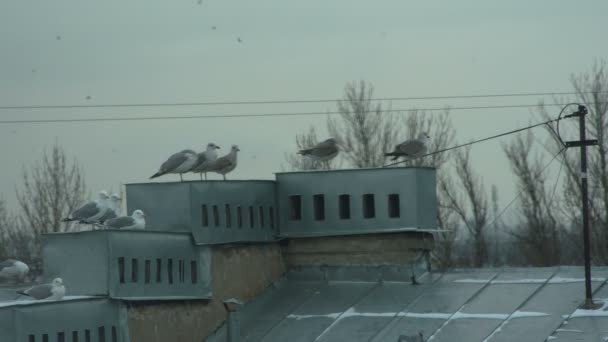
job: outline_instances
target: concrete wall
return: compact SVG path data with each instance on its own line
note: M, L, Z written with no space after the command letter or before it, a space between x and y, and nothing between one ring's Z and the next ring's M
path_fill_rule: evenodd
M318 266L323 265L338 266L365 265L369 266L382 265L403 265L409 263L419 250L432 250L434 243L432 234L423 232L403 232L399 233L354 235L347 236L290 239L284 254L290 268L296 266Z
M213 300L207 301L163 302L145 303L133 302L128 305L128 325L132 342L163 342L167 341L184 342L200 342L219 327L226 319L227 315L222 303L224 299L235 298L243 302L247 302L260 293L287 270L282 254L280 246L276 243L266 244L230 245L213 246L212 277Z

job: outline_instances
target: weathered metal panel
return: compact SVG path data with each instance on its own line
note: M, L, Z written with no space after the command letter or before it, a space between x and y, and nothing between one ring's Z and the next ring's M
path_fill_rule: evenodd
M436 199L435 168L383 168L381 169L360 169L280 173L276 174L277 184L277 201L279 205L280 236L291 237L354 234L400 231L416 229L436 229L437 204Z
M239 180L229 181L217 181L198 181L161 183L127 184L127 201L128 213L140 208L146 215L146 229L150 230L192 232L197 244L212 244L254 241L272 241L278 233L277 208L275 197L275 181L243 181Z
M74 341L74 336L80 341L96 341L129 342L129 337L126 316L126 309L120 302L98 298L89 298L71 299L67 298L60 301L43 301L15 302L15 304L0 307L0 318L12 316L12 320L5 321L4 319L0 321L0 342L64 341ZM7 323L12 323L9 327Z
M69 233L49 234L45 236L43 252L46 277L51 278L58 276L62 277L66 286L66 292L71 295L107 295L113 298L120 298L130 300L201 299L211 297L211 254L210 247L195 245L190 233L179 233L138 230L98 230Z

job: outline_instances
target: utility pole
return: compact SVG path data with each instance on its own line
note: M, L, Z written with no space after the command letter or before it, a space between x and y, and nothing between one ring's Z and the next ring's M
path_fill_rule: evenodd
M588 213L589 208L588 201L588 185L587 162L587 146L593 146L598 144L598 140L586 140L586 134L585 117L588 113L587 107L579 105L577 111L564 117L579 117L579 141L572 141L566 142L566 147L573 147L580 146L581 164L581 183L582 205L583 232L584 246L584 258L585 280L585 303L584 307L587 309L594 309L594 304L592 298L591 269L590 252L589 214Z

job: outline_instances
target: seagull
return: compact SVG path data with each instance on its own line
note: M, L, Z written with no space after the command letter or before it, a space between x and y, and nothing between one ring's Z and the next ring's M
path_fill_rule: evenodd
M97 200L89 202L83 205L79 208L74 211L66 218L61 220L65 222L70 221L79 221L89 223L97 221L103 216L104 216L109 207L108 202L109 196L107 192L104 190L99 192Z
M215 160L209 167L208 171L217 173L222 174L224 180L227 180L225 175L235 169L237 165L237 152L240 150L237 145L233 145L231 149L230 153Z
M326 140L317 144L313 147L308 149L301 150L297 153L310 158L316 161L328 161L336 157L339 152L335 138L330 138Z
M131 216L123 216L114 218L106 221L105 226L109 228L116 229L145 229L145 216L142 210L134 210Z
M0 262L0 278L12 278L23 279L29 271L29 267L24 262L17 260L11 259L7 259L7 260Z
M202 174L205 173L205 179L207 179L207 172L212 163L217 159L217 154L216 150L221 148L213 143L209 143L206 148L206 151L199 153L198 156L197 163L193 167L191 171L195 173L199 173L202 181Z
M22 291L17 291L18 294L25 295L33 298L37 300L47 299L50 300L60 300L64 297L65 293L65 287L61 278L56 278L50 283L46 284L42 284L34 286Z
M242 43L242 39L239 37L238 36L237 41L238 43Z
M172 155L160 166L159 171L150 177L151 179L167 174L172 173L176 173L180 175L180 180L183 181L182 174L190 171L196 162L198 158L197 154L192 150L186 149Z
M422 156L426 153L427 149L427 145L430 137L427 133L421 132L417 139L409 140L395 146L394 151L389 153L385 153L385 156L390 156L394 157L390 160L395 160L400 157L404 157L409 160L417 158Z
M400 335L398 341L399 342L424 342L424 339L422 331L419 331L418 334L414 335Z
M109 207L105 214L100 218L99 217L98 221L103 224L106 221L110 219L118 217L117 216L117 212L119 212L120 208L120 202L122 199L118 194L114 193L110 196L110 202Z

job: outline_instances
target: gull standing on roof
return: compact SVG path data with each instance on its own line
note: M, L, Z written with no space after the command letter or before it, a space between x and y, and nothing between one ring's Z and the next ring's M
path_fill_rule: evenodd
M172 155L160 166L159 171L150 177L150 179L156 178L166 174L180 174L180 180L183 181L182 174L190 171L196 162L198 157L196 153L192 150L186 149Z
M414 159L422 156L426 153L429 140L429 136L426 132L421 132L416 139L406 141L400 144L396 145L393 152L385 153L385 156L390 156L394 157L390 160L395 160L400 157L404 157L408 160Z
M215 160L210 166L208 171L218 173L222 175L224 180L227 180L225 175L235 169L237 165L237 152L240 151L237 145L233 145L231 149L230 153Z
M205 151L198 154L197 162L192 168L191 172L195 173L199 173L202 181L202 174L205 173L205 181L207 178L207 172L211 165L217 158L217 154L216 150L221 148L213 143L209 143L207 146Z
M300 154L308 157L315 161L319 161L323 162L328 161L336 157L339 152L335 138L330 138L326 140L317 144L312 148L300 150L297 154Z
M65 287L61 278L56 278L50 283L46 284L42 284L34 286L22 291L17 291L17 293L31 297L37 300L41 300L45 299L50 300L60 300L64 297L65 293Z
M7 259L7 260L0 262L0 278L17 279L21 280L26 276L29 271L29 267L24 262L17 260L11 259Z
M115 218L117 217L120 211L120 202L122 199L118 194L114 193L110 196L109 205L109 207L105 214L98 220L101 224L110 219Z
M131 216L124 216L118 217L108 220L105 224L106 227L114 229L145 229L145 216L142 210L135 210Z
M98 221L107 212L109 205L108 201L109 197L108 193L104 190L100 191L96 200L87 203L83 205L74 211L66 218L61 220L65 222L72 221L79 221L85 223L92 223Z

